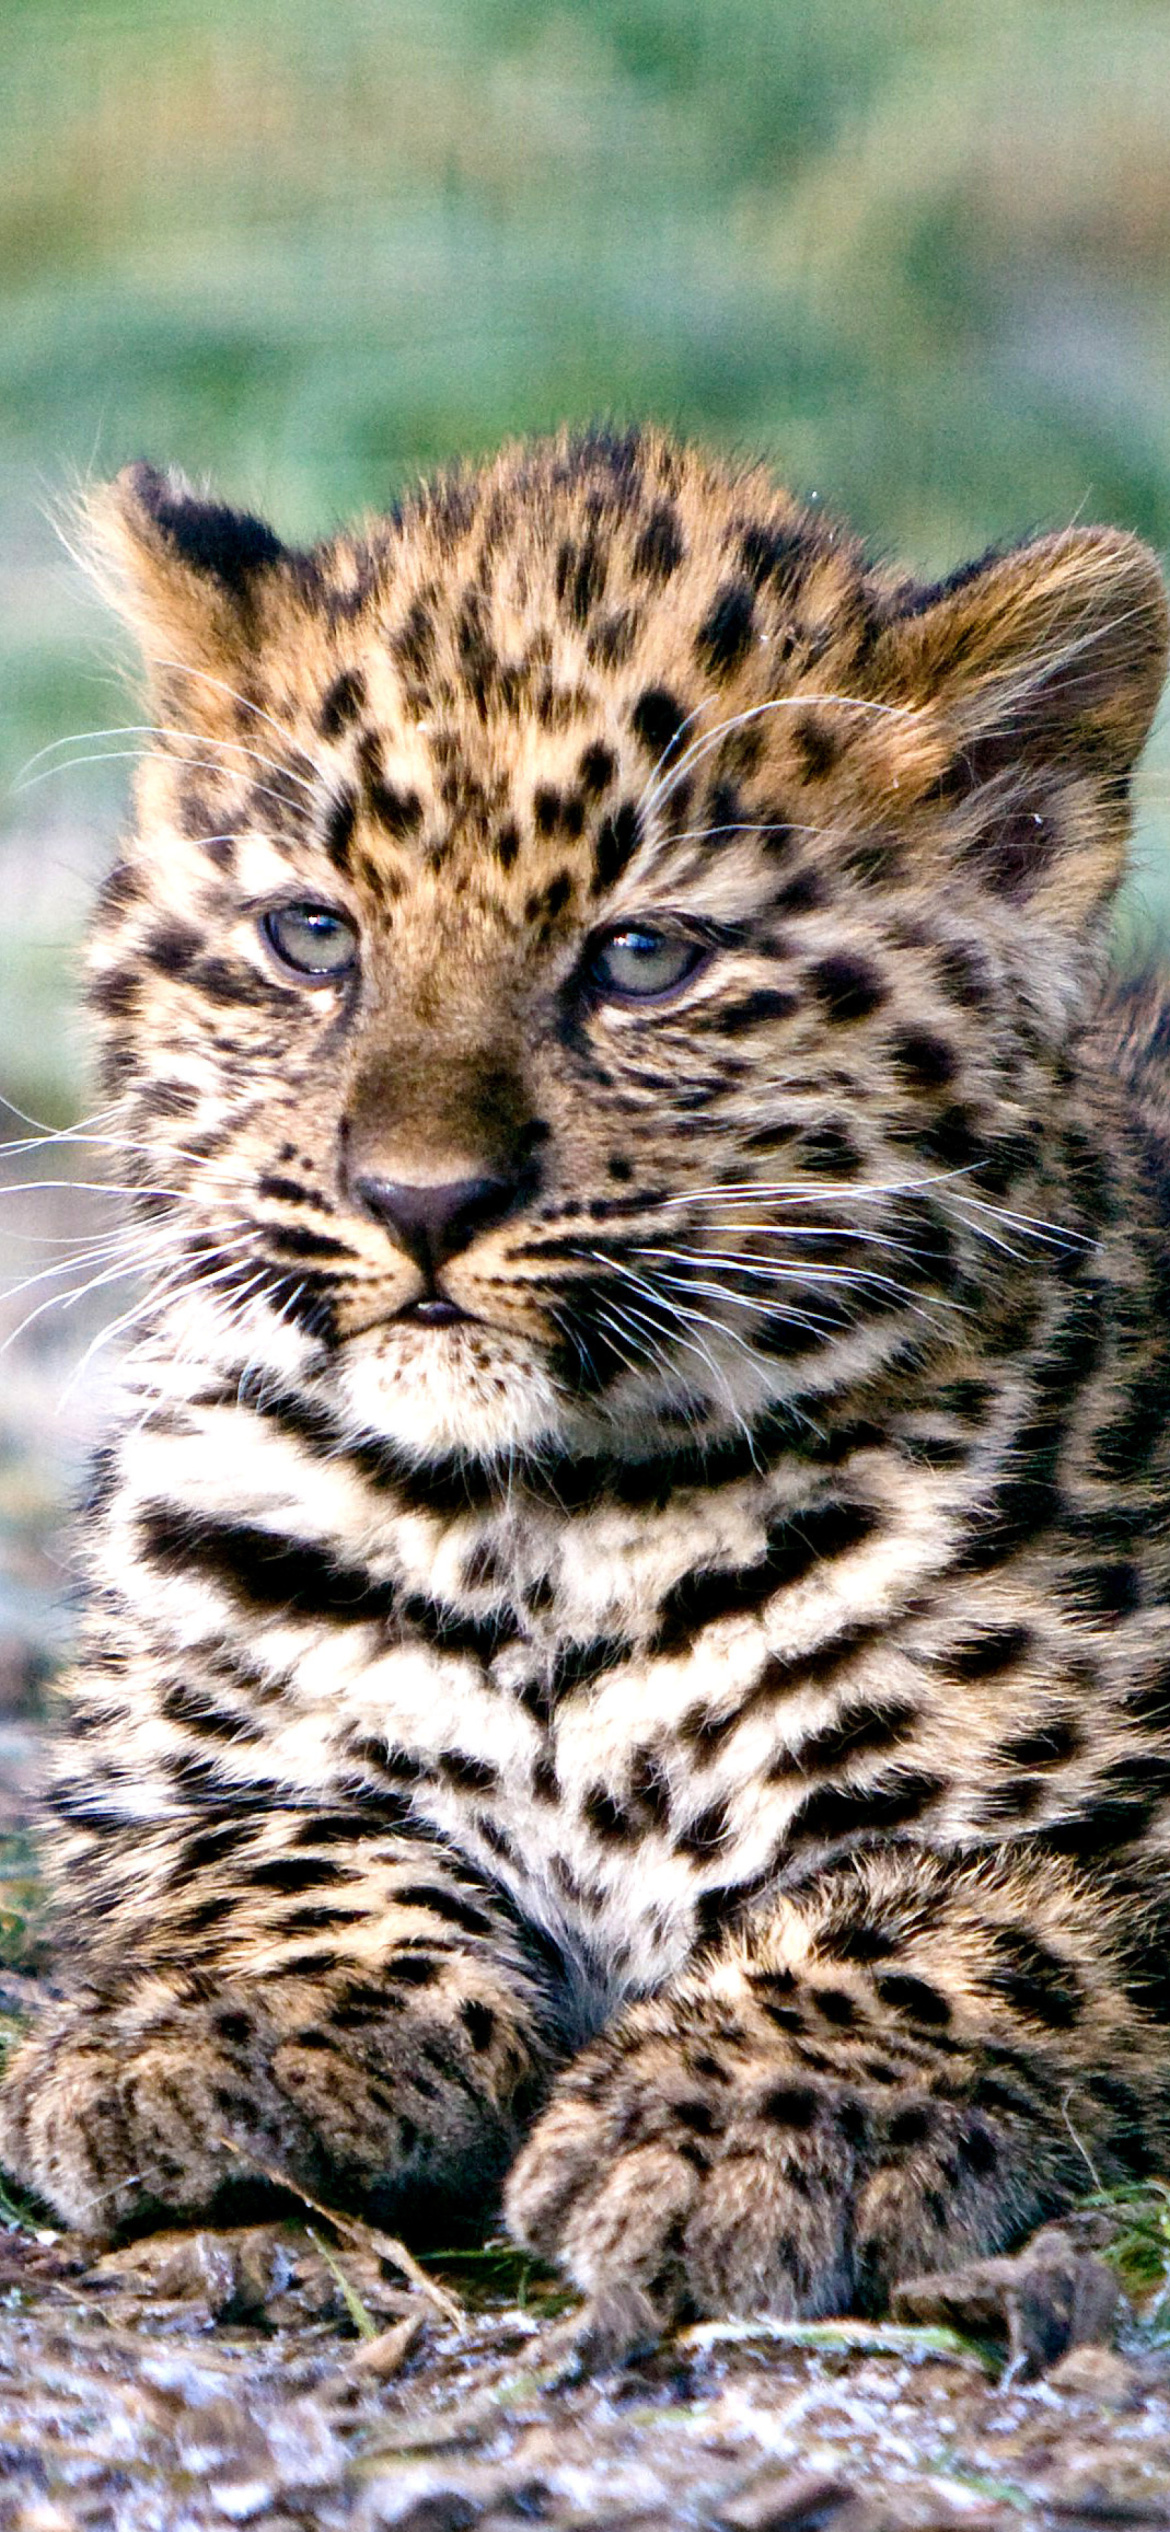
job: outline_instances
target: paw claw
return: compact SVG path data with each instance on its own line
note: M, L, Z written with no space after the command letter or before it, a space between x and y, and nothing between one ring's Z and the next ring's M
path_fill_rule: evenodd
M646 2292L631 2282L620 2282L603 2288L551 2332L545 2347L550 2363L563 2365L563 2380L583 2379L616 2368L654 2350L663 2335L663 2325Z

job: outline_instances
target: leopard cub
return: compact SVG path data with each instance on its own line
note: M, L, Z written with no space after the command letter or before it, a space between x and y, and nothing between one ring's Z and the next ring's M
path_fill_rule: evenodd
M492 2213L595 2296L625 2297L650 2316L878 2309L899 2276L1003 2246L1085 2186L1142 2170L1170 2149L1169 1128L1158 995L1107 983L1107 911L1125 864L1128 783L1160 690L1168 624L1154 561L1124 534L1078 528L987 559L932 587L871 567L850 537L772 487L650 434L555 439L423 488L395 514L306 551L142 465L94 504L101 564L142 640L155 731L139 777L135 831L101 893L90 970L103 1083L158 1270L87 1512L89 1608L50 1790L65 1989L15 2055L0 2102L4 2162L67 2221L93 2233L218 2208L270 2176L415 2232Z

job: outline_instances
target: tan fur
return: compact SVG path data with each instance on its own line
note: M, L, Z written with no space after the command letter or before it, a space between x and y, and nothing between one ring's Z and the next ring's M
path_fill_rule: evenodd
M97 505L102 563L141 635L158 733L141 772L137 824L94 927L92 1007L158 1278L90 1515L91 1609L51 1797L70 1993L17 2054L0 2111L9 2168L91 2231L212 2205L267 2169L413 2226L483 2217L504 2183L513 2229L598 2294L630 2290L654 2312L876 2308L898 2275L998 2246L1081 2188L1166 2150L1170 1619L1163 1405L1170 1383L1160 998L1107 990L1104 924L1125 860L1128 782L1163 676L1166 610L1152 559L1120 533L1080 529L980 563L934 591L870 569L853 541L770 486L650 435L521 448L308 555L142 468ZM335 976L290 971L271 924L306 906L355 961ZM678 954L659 1000L619 980Z

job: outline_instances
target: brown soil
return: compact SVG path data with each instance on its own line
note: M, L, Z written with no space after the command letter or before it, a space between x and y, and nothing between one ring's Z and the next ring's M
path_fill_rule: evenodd
M354 2526L354 2532L463 2532L463 2527L707 2527L716 2532L984 2532L1170 2525L1170 2354L1122 2308L1120 2347L1080 2345L1031 2382L995 2348L927 2327L825 2330L825 2344L795 2345L767 2322L694 2328L654 2351L591 2377L576 2366L562 2297L509 2254L441 2264L441 2291L463 2307L449 2318L426 2288L406 2283L378 2239L305 2219L229 2231L162 2235L93 2261L70 2241L12 2230L0 2236L0 2528L9 2532L191 2532L240 2524L265 2532Z

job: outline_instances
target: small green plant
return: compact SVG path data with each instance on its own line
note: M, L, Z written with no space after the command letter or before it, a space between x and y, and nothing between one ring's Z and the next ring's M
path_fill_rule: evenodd
M39 1966L42 1952L45 1893L33 1842L26 1830L0 1834L0 1967L28 1973ZM5 2017L0 2010L0 2045L3 2041Z
M548 2319L573 2306L580 2298L565 2286L564 2279L512 2243L495 2236L482 2246L426 2252L421 2256L421 2265L448 2285L470 2309L486 2312L503 2308L519 2308Z
M1151 2179L1095 2194L1085 2204L1106 2214L1116 2226L1111 2239L1102 2246L1102 2254L1112 2265L1145 2330L1157 2338L1170 2338L1170 2181Z

